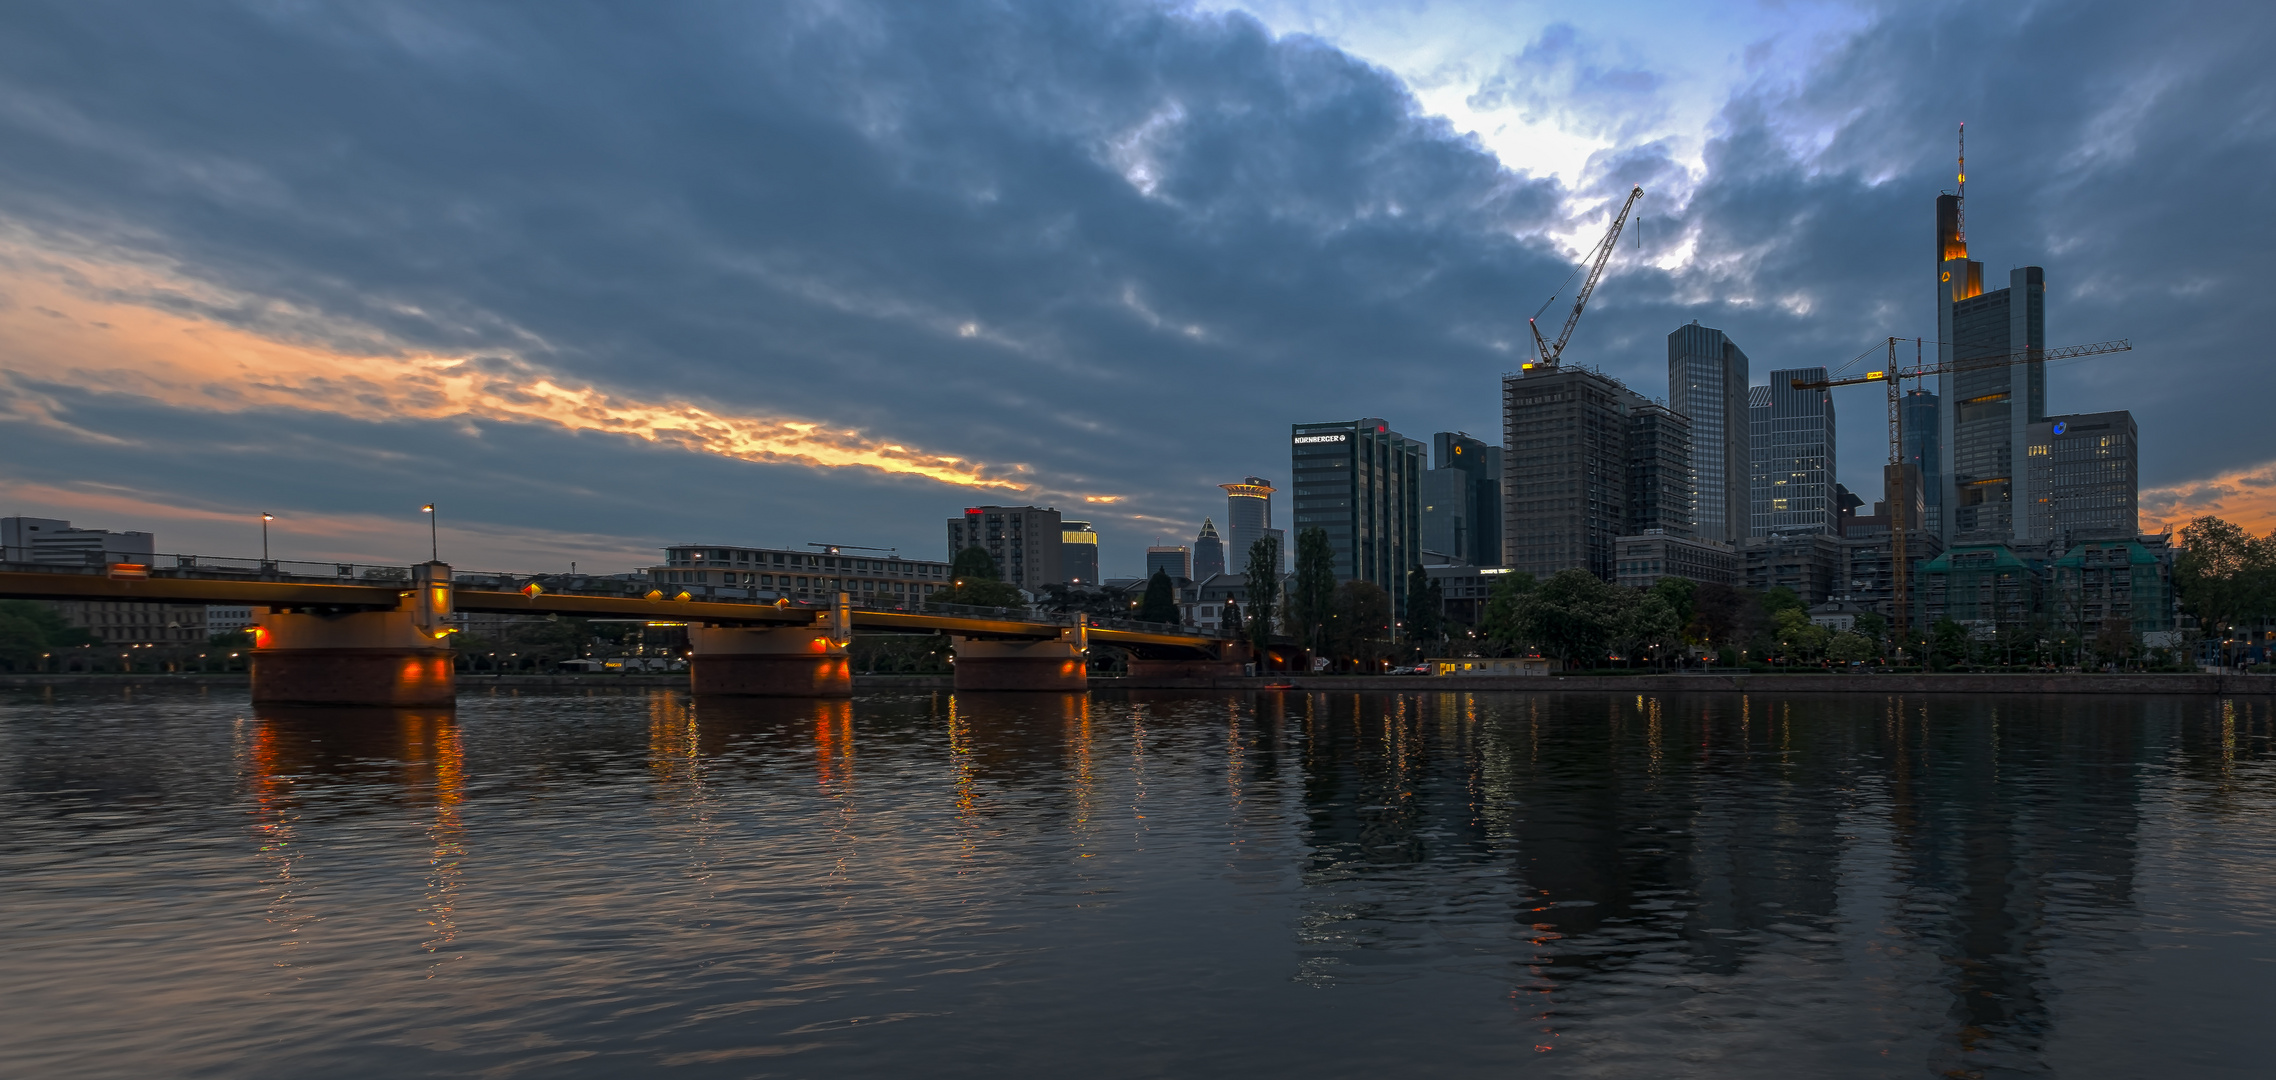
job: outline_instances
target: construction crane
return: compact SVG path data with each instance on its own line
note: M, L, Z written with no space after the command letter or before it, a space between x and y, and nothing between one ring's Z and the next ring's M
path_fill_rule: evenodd
M2131 350L2129 340L2121 339L2054 349L2027 350L1929 365L1922 358L1926 341L1916 338L1916 363L1913 369L1898 371L1896 350L1902 339L1887 338L1887 368L1851 377L1820 380L1790 380L1796 390L1820 390L1882 381L1888 389L1890 457L1888 477L1892 544L1893 610L1899 630L1910 631L1905 535L1905 509L1910 500L1904 489L1900 381L1963 371L1974 371L2026 363L2079 358ZM2024 464L2016 461L2010 468L2022 468Z
M1527 370L1558 365L1563 350L1573 333L1589 298L1600 279L1634 205L1645 193L1638 184L1633 187L1625 202L1616 215L1607 233L1594 251L1589 263L1589 273L1553 346L1545 341L1537 325L1538 314L1528 322L1537 347L1537 362L1522 366Z

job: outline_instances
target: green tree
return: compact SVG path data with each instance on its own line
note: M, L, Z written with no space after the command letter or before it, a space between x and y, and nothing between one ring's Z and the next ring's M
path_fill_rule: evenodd
M1324 637L1334 656L1372 670L1383 657L1388 647L1393 604L1388 592L1372 582L1356 579L1340 584L1333 592Z
M1882 647L1888 633L1888 622L1877 613L1863 613L1856 617L1853 628L1854 632L1865 639L1874 648L1876 655Z
M1789 586L1777 586L1763 592L1760 599L1760 605L1765 614L1774 618L1782 611L1791 610L1807 610L1801 599Z
M1811 622L1806 611L1798 607L1782 607L1773 614L1774 638L1781 654L1790 660L1803 661L1814 660L1822 656L1831 638L1830 631Z
M1699 583L1687 578L1668 576L1660 579L1651 586L1649 591L1659 596L1676 619L1680 631L1691 626L1697 614L1698 608L1697 598Z
M1694 614L1685 631L1690 638L1719 650L1729 650L1733 659L1719 662L1734 663L1739 650L1753 637L1765 617L1756 594L1725 585L1711 583L1700 586L1695 592Z
M1520 604L1539 584L1530 572L1514 571L1497 576L1491 587L1479 630L1493 655L1514 655L1537 643L1527 638L1519 621Z
M1290 635L1316 654L1324 649L1327 621L1332 612L1336 579L1333 548L1325 530L1315 526L1303 530L1298 536L1294 579L1287 598L1287 607L1284 617Z
M1164 570L1157 568L1149 578L1137 615L1138 620L1158 623L1177 624L1181 621L1177 604L1175 586Z
M926 606L961 605L984 607L1022 607L1027 602L1018 588L1001 580L981 579L963 579L958 583L939 590L925 599ZM1127 615L1126 611L1117 610L1114 614Z
M992 557L985 549L973 545L958 552L951 563L951 586L936 591L925 600L926 606L961 605L988 607L1020 607L1027 602L1017 587L1001 581L999 571Z
M2197 519L2181 530L2183 550L2174 567L2174 585L2183 607L2196 617L2208 632L2217 632L2276 613L2276 532L2264 540L2216 516Z
M2094 639L2093 646L2096 657L2105 663L2122 664L2133 658L2139 647L2139 640L2134 634L2130 623L2125 617L2113 616L2104 620Z
M1526 595L1517 605L1517 633L1572 667L1583 660L1592 665L1608 651L1624 614L1622 593L1590 572L1576 568L1559 572Z
M1684 623L1668 600L1667 595L1656 587L1643 590L1625 590L1629 595L1621 599L1615 641L1631 667L1640 654L1650 657L1655 666L1664 660L1673 647L1680 642ZM1681 580L1670 578L1661 581Z
M1968 659L1971 645L1970 634L1967 627L1947 617L1938 620L1930 629L1929 640L1931 662L1939 670L1964 662Z
M978 546L972 546L959 551L954 558L951 567L952 584L960 585L968 582L997 581L1002 578L993 558L985 549Z
M1852 631L1846 631L1834 635L1825 650L1828 658L1844 664L1869 660L1875 655L1875 643L1865 635Z
M0 662L17 671L38 667L44 655L57 649L100 644L100 639L82 627L71 626L53 607L34 601L0 600Z
M1255 540L1248 551L1244 577L1244 591L1247 601L1248 637L1258 661L1262 662L1271 639L1276 612L1279 606L1281 553L1278 539L1268 535Z
M1407 588L1407 608L1403 622L1407 642L1427 656L1437 647L1445 635L1443 608L1443 588L1438 579L1432 578L1421 564L1416 564L1409 574Z

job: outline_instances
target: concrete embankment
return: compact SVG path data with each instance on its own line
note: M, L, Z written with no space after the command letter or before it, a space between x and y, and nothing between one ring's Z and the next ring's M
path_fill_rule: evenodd
M605 690L615 688L648 688L689 689L689 675L684 672L621 674L458 674L457 687L460 693L512 689ZM28 689L49 687L126 688L176 687L249 687L249 675L238 673L138 673L0 674L0 689ZM856 690L919 689L952 689L953 676L945 675L855 675Z
M2153 696L2276 695L2276 676L2187 674L1951 674L1721 675L1641 676L1284 676L1185 678L1091 677L1092 690L1287 691L1314 693L1391 692L1425 693L1486 691L1524 693L1593 692L1646 693L2021 694L2111 694ZM688 689L688 675L677 672L622 675L459 675L458 688L461 694L520 690L595 691L640 688ZM0 674L0 689L81 688L247 687L245 673L124 674ZM952 690L953 675L855 675L853 684L858 692Z
M2114 694L2156 696L2241 695L2276 695L2276 675L2219 675L2189 674L1861 674L1594 676L1322 676L1244 677L1181 680L1092 678L1092 689L1169 690L1263 690L1280 687L1302 692L1396 691L1417 693L1491 691L1526 693L1583 692L1646 693L1767 693L2043 695L2052 694Z

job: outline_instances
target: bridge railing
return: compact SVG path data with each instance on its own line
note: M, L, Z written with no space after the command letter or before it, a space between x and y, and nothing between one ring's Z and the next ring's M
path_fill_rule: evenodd
M81 561L10 562L1 564L7 571L105 575L126 572L157 578L228 579L334 584L393 584L411 579L410 566L336 561L283 560L169 553L146 556L88 552Z
M92 552L85 562L0 562L0 570L83 575L130 574L149 577L349 585L407 586L414 568L408 566L338 561L281 560L188 554L163 554L148 557L148 562L120 562ZM519 593L534 584L545 594L605 597L643 597L654 591L675 598L682 590L639 575L601 575L453 570L453 583L461 589ZM1073 626L1079 614L1045 611L1033 606L998 607L935 603L915 598L853 600L854 611L920 614ZM827 612L832 606L826 599L783 599L778 590L762 587L713 585L687 591L690 600ZM1089 615L1088 624L1095 628L1187 636L1232 637L1223 631L1109 616Z

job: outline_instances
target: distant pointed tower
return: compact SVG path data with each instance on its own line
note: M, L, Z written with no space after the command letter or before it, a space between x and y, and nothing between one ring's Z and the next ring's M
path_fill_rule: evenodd
M1225 573L1225 554L1223 545L1212 519L1206 518L1193 544L1193 581L1205 581L1214 575Z

